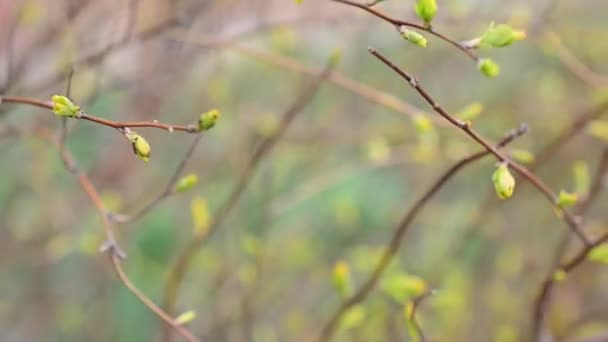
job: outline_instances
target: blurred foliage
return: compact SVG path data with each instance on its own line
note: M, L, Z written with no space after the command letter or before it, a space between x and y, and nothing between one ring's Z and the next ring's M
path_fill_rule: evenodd
M120 244L130 254L124 265L135 285L160 304L169 267L193 235L204 234L261 140L276 131L280 116L297 97L306 76L279 65L261 61L233 47L234 42L321 69L336 47L342 49L339 73L415 106L411 117L372 102L327 81L266 158L228 220L200 250L181 288L177 305L181 320L204 341L311 341L345 296L362 284L373 269L401 216L444 170L479 147L456 130L445 125L406 83L367 54L368 45L377 48L417 77L442 105L495 141L521 122L528 122L531 131L508 148L513 158L529 163L580 114L606 100L608 89L606 1L533 1L439 0L437 14L425 15L437 30L463 41L481 35L492 21L526 30L528 39L498 51L484 49L481 54L501 66L500 76L488 79L459 51L430 35L425 50L406 43L392 27L362 12L325 0L171 2L148 0L137 5L136 33L176 12L184 26L201 37L214 37L225 43L198 47L169 28L148 40L138 37L91 64L76 65L71 97L85 112L121 121L156 120L180 124L196 123L202 111L221 109L221 121L205 135L183 174L196 174L198 183L164 201L140 221L115 228ZM492 175L497 165L488 157L455 176L420 213L397 256L367 300L349 310L342 319L336 341L410 341L412 336L406 308L413 298L433 288L438 292L417 309L416 318L431 341L520 341L531 324L533 302L566 227L542 196L519 180L510 200L496 202ZM103 240L99 216L52 146L32 135L0 137L2 176L0 180L0 341L158 341L162 323L117 281L105 257L96 251ZM49 75L120 40L126 25L126 3L90 1L71 22L66 18L79 1L0 0L0 33L4 38L16 24L12 63L26 63L22 76L9 94L46 99L65 92L65 80L40 88ZM107 207L122 213L135 212L162 191L186 151L192 136L151 129L138 130L154 150L147 165L136 159L128 142L116 131L87 122L69 122L67 145L102 194ZM570 341L607 332L608 246L600 245L576 273L552 275L557 281L545 326L560 340ZM608 114L596 120L536 169L554 190L566 189L584 198L589 192L599 158L608 136ZM0 125L60 128L52 112L30 107L1 105ZM592 237L607 231L606 192L601 192L587 215L585 229ZM386 0L373 7L405 19L418 21L413 1ZM0 82L6 80L7 48L0 51ZM348 276L336 280L335 264L347 266ZM565 47L583 65L573 65L564 54ZM579 246L573 243L565 254L571 257ZM43 36L59 26L52 37Z

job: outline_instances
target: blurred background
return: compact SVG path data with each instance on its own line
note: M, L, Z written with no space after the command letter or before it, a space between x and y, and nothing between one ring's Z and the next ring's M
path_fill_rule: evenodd
M562 1L439 0L434 29L460 41L480 36L493 21L526 30L529 38L504 49L480 50L479 55L493 58L502 68L500 77L488 80L461 51L429 35L426 50L408 43L390 25L356 8L326 0L259 0L185 1L0 0L0 93L49 101L52 94L64 94L70 68L74 68L70 97L87 113L119 121L157 120L177 124L195 123L200 113L217 107L223 114L216 128L206 132L185 170L200 177L197 187L166 199L136 222L114 226L118 240L129 255L123 266L133 282L156 303L163 302L163 289L176 258L195 235L206 229L235 186L259 144L277 132L281 118L339 48L341 61L258 166L239 201L219 229L198 251L178 293L175 315L193 309L197 317L187 326L204 341L311 341L343 301L331 280L336 262L346 263L354 289L366 281L402 216L451 164L481 149L460 131L446 125L406 83L367 52L371 45L413 74L448 111L475 116L474 127L493 142L524 121L530 131L506 149L528 163L554 189L588 193L608 134L599 116L568 136L574 122L608 100L607 2L594 0ZM416 217L395 259L376 288L335 334L336 341L410 341L404 307L417 291L438 290L417 309L417 319L430 341L521 341L530 328L535 298L555 259L555 252L567 228L542 195L519 179L514 196L505 202L496 199L491 178L496 162L488 157L455 175ZM35 134L16 134L10 126L31 132L42 126L59 133L60 123L50 110L2 103L0 115L0 341L160 341L162 323L117 280L106 257L97 251L104 238L100 217L72 174L66 171L56 149ZM100 192L107 207L115 213L135 213L162 191L189 147L193 135L154 129L138 129L153 148L149 164L134 157L129 143L114 129L71 119L66 145ZM556 341L574 341L608 331L608 274L604 265L588 261L557 285L544 324ZM593 237L607 230L607 195L600 191L585 219L584 229ZM404 20L416 21L412 0L389 0L374 7ZM574 254L581 246L571 242L565 256ZM557 138L563 144L547 149Z

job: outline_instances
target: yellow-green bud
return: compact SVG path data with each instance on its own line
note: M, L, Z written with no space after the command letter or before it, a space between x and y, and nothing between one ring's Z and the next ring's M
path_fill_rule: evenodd
M480 39L480 45L483 47L489 47L496 48L505 47L512 44L516 41L522 40L526 38L526 35L525 31L515 30L508 25L503 24L495 26L492 22L488 29Z
M191 189L192 188L198 183L198 178L196 174L188 174L180 179L175 186L174 189L175 192L184 192Z
M567 272L563 269L559 268L561 269L555 270L552 276L553 281L558 282L563 281L567 276Z
M125 135L132 144L133 152L134 150L135 155L147 163L149 160L151 148L147 141L143 137L138 134L134 132L129 132Z
M58 116L65 117L77 117L80 113L80 107L74 104L70 99L65 96L59 95L52 95L53 108L53 112Z
M175 317L175 322L180 325L184 325L189 323L193 321L196 317L196 312L192 310L189 310L181 314L176 318Z
M214 109L207 112L201 114L198 123L198 130L200 131L207 130L215 126L220 116L220 114L219 110L215 109Z
M333 282L336 289L339 294L344 298L350 296L352 291L352 286L350 276L350 270L347 264L342 261L338 261L335 265L333 272Z
M415 6L415 11L418 16L424 21L426 25L429 25L432 20L437 12L437 7L436 0L418 0Z
M425 38L421 34L416 31L408 29L404 26L401 26L399 30L403 38L416 45L424 48L427 46L427 42Z
M503 162L499 164L497 168L493 174L492 179L494 184L495 190L499 198L506 199L512 196L515 186L515 179L511 174L506 163Z
M500 72L500 66L493 61L493 60L486 58L484 59L480 59L478 62L478 69L486 76L490 78L493 78L498 76Z
M571 193L564 191L566 190L561 190L559 194L557 199L557 203L560 207L564 207L571 206L577 203L578 197L577 193Z

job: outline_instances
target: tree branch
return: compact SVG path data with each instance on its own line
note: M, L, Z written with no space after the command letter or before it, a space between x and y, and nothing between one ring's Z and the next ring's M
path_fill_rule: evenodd
M401 221L395 229L388 245L385 249L379 262L360 288L349 298L345 301L340 306L323 327L319 341L329 341L333 335L342 316L351 308L365 299L376 285L387 267L388 267L399 250L404 237L412 223L430 199L439 192L444 185L464 167L490 154L488 150L484 150L476 153L464 158L456 163L445 172L438 179L414 204L407 212ZM510 131L495 147L498 149L502 148L527 131L527 127L523 125L518 129Z

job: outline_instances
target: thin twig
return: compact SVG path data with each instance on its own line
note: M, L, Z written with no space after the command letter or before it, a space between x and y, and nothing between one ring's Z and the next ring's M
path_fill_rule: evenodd
M425 300L431 296L432 296L437 292L434 290L430 290L414 298L412 302L412 307L409 319L417 333L420 338L421 342L426 342L427 340L423 330L416 317L416 314L420 306Z
M107 251L114 270L120 280L130 292L140 300L146 307L160 318L164 322L177 332L189 342L200 342L192 333L182 326L156 305L135 286L128 277L122 268L122 262L121 260L124 256L117 244L114 235L110 222L107 217L107 211L95 187L92 182L84 172L79 171L78 167L72 155L65 147L61 147L57 139L53 138L49 131L43 129L40 132L43 137L49 140L59 149L62 156L66 163L66 169L75 176L97 210L101 218L106 237L106 241L102 247L106 253Z
M362 9L383 20L397 27L397 29L403 26L414 28L418 30L427 32L454 46L465 54L471 59L476 62L479 61L479 57L470 49L467 48L458 42L436 31L431 27L426 27L426 26L406 21L393 18L383 13L364 4L358 3L348 0L329 0L336 2L355 7Z
M263 140L248 162L237 183L226 200L215 215L213 220L206 234L197 236L189 242L185 248L178 256L176 261L170 271L167 282L165 286L163 305L164 309L169 313L174 312L178 293L180 285L190 266L194 256L202 244L206 241L216 232L232 210L236 205L251 181L256 170L262 160L273 148L296 117L314 97L323 82L328 76L335 66L335 61L330 61L328 65L299 95L295 101L287 111L283 114L278 127L274 134Z
M523 166L511 160L505 155L499 151L486 139L474 130L470 123L460 121L441 107L421 86L418 80L393 63L373 48L369 48L370 53L380 60L407 81L408 84L418 92L433 109L437 113L461 130L496 157L497 160L506 163L514 170L529 182L543 194L555 209L562 213L562 218L568 226L579 238L586 246L590 244L589 240L579 226L578 220L567 210L558 203L558 199L555 193L537 176Z
M586 84L593 87L600 87L608 85L608 76L600 74L592 70L575 56L564 44L558 35L555 32L549 31L546 34L546 39L554 49L558 58L564 65L564 66Z
M445 184L463 168L468 165L490 154L488 150L484 150L476 153L464 158L456 163L440 176L424 194L416 200L412 207L408 210L401 221L395 229L393 234L378 263L363 284L351 297L344 301L323 327L319 341L325 341L330 340L335 331L342 316L351 308L365 299L377 284L386 269L392 261L399 250L404 237L412 223L431 198L433 198ZM499 149L510 143L516 138L524 134L527 129L523 124L519 129L510 131L495 147Z
M154 128L163 129L171 132L176 131L180 131L188 133L198 133L197 126L193 124L187 125L176 125L161 123L157 121L143 121L127 122L115 121L94 116L83 113L80 115L73 118L76 119L80 119L90 121L98 124L117 129L130 128ZM23 104L52 110L53 106L52 102L39 100L31 98L14 96L0 96L0 104L5 103Z

